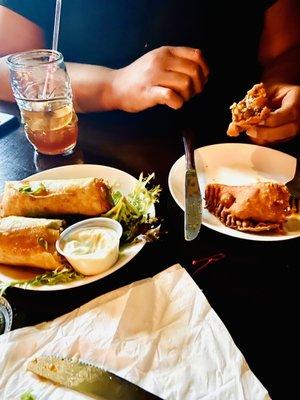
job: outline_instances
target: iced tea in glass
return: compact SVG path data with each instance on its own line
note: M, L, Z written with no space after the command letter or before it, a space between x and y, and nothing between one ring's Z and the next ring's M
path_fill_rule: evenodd
M70 153L76 145L78 134L78 130L77 117L73 107L72 94L69 76L68 77L62 54L56 51L48 50L35 50L11 55L7 60L10 71L11 84L13 92L21 113L22 121L27 138L39 153L51 155Z

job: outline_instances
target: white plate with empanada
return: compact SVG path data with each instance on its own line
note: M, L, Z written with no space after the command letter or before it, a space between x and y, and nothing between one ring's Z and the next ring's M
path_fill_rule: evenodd
M226 185L249 185L261 182L272 182L284 184L293 178L295 172L296 162L295 158L285 153L269 148L252 144L228 143L223 143L202 147L195 150L195 160L198 178L201 191L203 198L203 225L220 233L242 239L261 241L276 241L292 239L300 236L300 220L299 215L292 214L284 225L284 234L273 232L249 233L230 228L221 223L221 221L206 209L204 195L206 185L210 183L218 183ZM175 162L170 171L168 180L170 191L174 199L181 209L184 210L184 204L185 158L183 155Z

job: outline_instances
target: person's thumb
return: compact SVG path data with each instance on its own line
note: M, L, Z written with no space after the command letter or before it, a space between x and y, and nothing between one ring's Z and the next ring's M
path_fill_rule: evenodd
M300 116L300 90L296 90L294 89L289 90L283 98L281 104L280 108L270 113L270 116L266 119L262 125L269 127L275 127L279 126L298 120Z

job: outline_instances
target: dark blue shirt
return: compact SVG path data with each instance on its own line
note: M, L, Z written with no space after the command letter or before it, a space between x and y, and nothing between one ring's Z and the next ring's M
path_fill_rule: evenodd
M59 44L59 49L68 61L102 65L113 68L118 68L127 65L151 49L164 45L197 47L203 51L209 65L211 73L204 93L200 97L198 107L203 108L202 118L207 119L219 116L222 120L222 111L226 110L227 124L229 120L228 108L233 101L241 99L252 85L260 80L260 69L257 57L259 40L262 29L265 9L274 1L270 0L233 1L169 0L63 0ZM41 26L45 33L47 47L51 47L55 4L56 0L0 0L0 3L22 15Z

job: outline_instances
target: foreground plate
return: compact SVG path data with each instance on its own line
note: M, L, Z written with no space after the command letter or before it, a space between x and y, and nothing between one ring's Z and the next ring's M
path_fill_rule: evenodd
M285 183L292 179L295 173L296 159L291 156L276 150L260 146L248 144L229 143L206 146L195 150L195 158L198 177L202 194L204 195L206 183L218 183L230 185L247 185L259 182L270 181L281 183ZM285 240L295 238L300 236L300 220L292 216L285 225L286 235L274 233L263 233L255 234L242 232L229 228L224 225L213 215L203 208L203 225L221 233L231 236L244 239L260 241L274 241ZM184 210L184 191L185 159L183 155L172 167L169 174L169 188L172 195L179 206Z
M53 179L69 179L74 178L97 177L102 178L111 185L113 189L121 191L125 196L134 188L137 179L127 173L117 169L105 166L84 164L82 165L72 165L55 168L41 172L26 178L30 180ZM51 286L46 285L38 287L20 287L23 289L41 291L50 291L68 289L84 285L100 279L112 273L127 264L144 246L144 242L142 241L135 244L127 246L122 252L117 262L108 270L100 274L85 277L85 278L64 284L59 284ZM0 265L0 280L6 282L24 279L30 279L41 273L28 268L13 267ZM155 210L153 206L149 211L151 216L155 216Z

